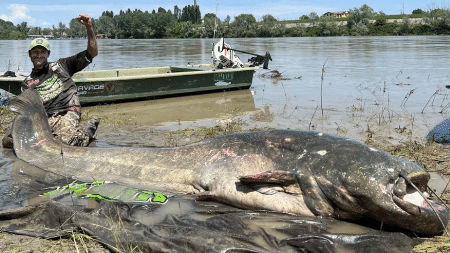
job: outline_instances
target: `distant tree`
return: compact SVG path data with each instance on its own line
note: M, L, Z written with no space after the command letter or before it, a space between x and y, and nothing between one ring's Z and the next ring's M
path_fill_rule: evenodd
M200 23L201 21L201 14L198 4L197 6L193 6L189 5L183 8L181 16L180 21L183 22L189 21L195 24L196 23Z
M21 22L21 23L17 25L17 31L21 33L28 34L28 33L30 29L31 28L27 26L27 22Z
M438 30L446 29L445 27L450 25L450 10L446 8L440 8L438 7L434 4L430 5L428 11L424 13L424 19L425 23L434 26L438 27L439 26ZM439 34L441 33L440 31Z
M212 13L207 13L206 15L205 13L204 19L214 19L219 20L221 19L217 17L216 14Z
M50 28L43 28L42 31L42 35L51 35L52 33L52 29Z
M383 26L387 24L387 21L385 17L384 17L377 19L374 24L374 26Z
M223 22L229 24L231 19L231 18L228 14L227 16L224 20Z
M262 17L261 25L257 26L258 34L259 37L278 37L283 36L279 34L284 31L285 27L284 25L279 27L276 23L278 20L271 15L267 14Z
M82 24L75 18L73 18L69 23L69 27L67 31L68 35L78 37L85 37L86 35L86 30ZM103 17L102 15L101 19ZM106 15L105 17L107 17Z
M413 27L411 23L410 22L409 18L407 16L403 18L402 23L402 24L397 31L396 31L398 35L407 35L411 33Z
M240 14L242 15L235 16L235 20L233 22L234 25L249 28L250 26L251 25L256 23L256 21L255 17L251 14Z
M272 24L276 23L278 20L276 18L269 14L267 14L262 17L262 21L263 23Z
M58 23L58 27L52 26L52 29L55 36L56 34L56 37L62 38L68 31L68 29L66 25L64 23L60 22Z
M374 10L366 4L365 4L358 8L350 9L349 12L349 19L347 23L347 25L350 29L354 26L358 25L359 24L365 25L369 24L369 20L373 18L375 14ZM357 30L361 31L360 26Z
M319 17L317 13L316 12L312 12L308 15L309 19L314 20L318 19Z
M18 31L18 27L14 26L14 24L13 23L9 21L5 21L0 19L0 39L24 39L26 38L26 34L22 32Z
M309 20L309 17L307 15L303 15L298 19L303 20Z
M101 16L106 16L112 18L114 17L113 11L104 11Z
M114 18L109 15L103 15L98 19L94 28L97 34L104 34L109 38L114 38L116 34L116 28ZM83 33L85 34L85 30L80 23L81 27L77 25L77 29L79 29L77 34L81 34L81 35L81 36L85 36ZM72 29L72 26L70 26L70 29Z
M319 26L319 35L322 36L334 36L339 35L339 29L338 25L334 22L330 22L325 18L323 17L319 19L318 28Z
M256 29L252 29L255 27L252 27L256 24L256 20L255 17L251 14L241 14L239 15L234 17L234 20L230 25L228 33L231 37L256 37L257 33Z
M179 21L181 17L182 11L176 4L174 7L174 13L173 13L177 21Z
M291 36L296 37L301 37L305 36L306 32L306 28L304 28L301 24L297 24L292 28L291 29Z
M204 21L205 32L204 37L212 37L214 36L214 32L221 32L222 29L221 28L222 24L220 18L217 17L216 14L212 13L206 13L203 19Z
M364 36L369 34L369 30L366 25L362 22L360 22L350 28L350 34L356 36Z
M41 28L39 27L31 27L28 33L29 34L33 35L37 35L41 34Z
M412 11L412 14L420 14L424 13L424 11L420 9L416 9Z

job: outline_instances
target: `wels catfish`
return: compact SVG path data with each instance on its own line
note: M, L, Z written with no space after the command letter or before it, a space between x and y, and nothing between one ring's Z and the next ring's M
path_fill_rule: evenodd
M163 189L167 192L197 194L197 200L210 199L244 209L267 210L311 216L324 216L348 219L369 216L387 224L392 224L419 233L432 235L443 232L449 218L449 212L444 205L423 199L430 178L429 174L416 164L352 140L315 132L280 130L244 133L223 136L180 147L168 148L140 148L130 147L96 148L76 147L64 145L53 138L44 109L36 92L30 89L10 101L10 109L17 113L12 129L14 148L17 157L40 168L86 182L97 180L107 180L143 189Z

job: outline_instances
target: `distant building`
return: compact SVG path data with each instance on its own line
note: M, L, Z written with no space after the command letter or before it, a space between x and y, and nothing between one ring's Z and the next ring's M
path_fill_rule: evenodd
M31 39L42 38L53 39L53 35L27 35L27 39Z
M349 13L348 11L342 11L338 12L326 12L326 13L322 15L322 17L331 18L343 18L348 17Z
M194 7L197 6L197 2L198 1L194 0Z

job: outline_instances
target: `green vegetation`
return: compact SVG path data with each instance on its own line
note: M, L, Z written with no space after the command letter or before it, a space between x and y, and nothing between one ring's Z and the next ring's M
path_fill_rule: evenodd
M369 6L365 4L358 8L349 9L347 17L334 18L319 17L314 11L307 15L303 15L297 20L278 20L270 14L263 16L261 20L256 20L252 14L242 14L235 16L233 22L228 15L223 21L212 13L207 13L202 17L199 7L188 5L181 9L175 5L173 11L159 7L157 11L145 11L127 9L116 14L111 11L104 11L98 19L93 19L95 32L108 38L129 39L172 38L206 38L219 37L224 30L227 37L271 37L336 36L399 35L425 35L450 34L450 8L432 6L426 11L417 8L410 14L386 15L382 11L376 12ZM30 35L40 34L45 35L52 35L56 38L74 38L86 36L84 28L74 17L67 26L61 22L52 28L28 27L26 22L17 25L0 19L0 39L23 39ZM423 21L418 23L416 19L420 19Z
M0 18L0 39L25 39L27 35L26 35L28 31L27 28L27 23L25 22L16 26L11 22L2 20Z
M3 136L10 128L12 124L12 122L15 116L15 113L14 113L5 107L1 106L0 107L0 138L3 138Z

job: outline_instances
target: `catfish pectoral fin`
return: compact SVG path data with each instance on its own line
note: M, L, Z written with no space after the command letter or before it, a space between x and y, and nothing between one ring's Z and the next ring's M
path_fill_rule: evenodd
M286 171L268 171L261 173L252 175L248 175L239 177L239 179L242 183L246 184L251 183L270 183L289 184L292 182L297 182L295 173L290 172Z
M305 203L310 210L314 215L319 216L329 217L335 215L335 211L333 207L322 191L313 177L303 175L299 177L300 186L304 197Z
M212 191L205 191L198 193L196 196L196 200L215 200L219 201L221 199Z
M273 195L278 193L279 192L283 192L285 191L283 187L279 185L273 184L253 184L249 187L256 191L262 194L269 195Z
M297 180L296 174L288 171L269 171L261 173L252 175L242 176L238 178L240 182L259 192L263 194L274 194L278 192L284 192L292 194L301 194L301 190Z
M198 184L195 183L191 185L195 188L194 189L198 190L201 194L201 192L205 192L205 189L203 187Z

